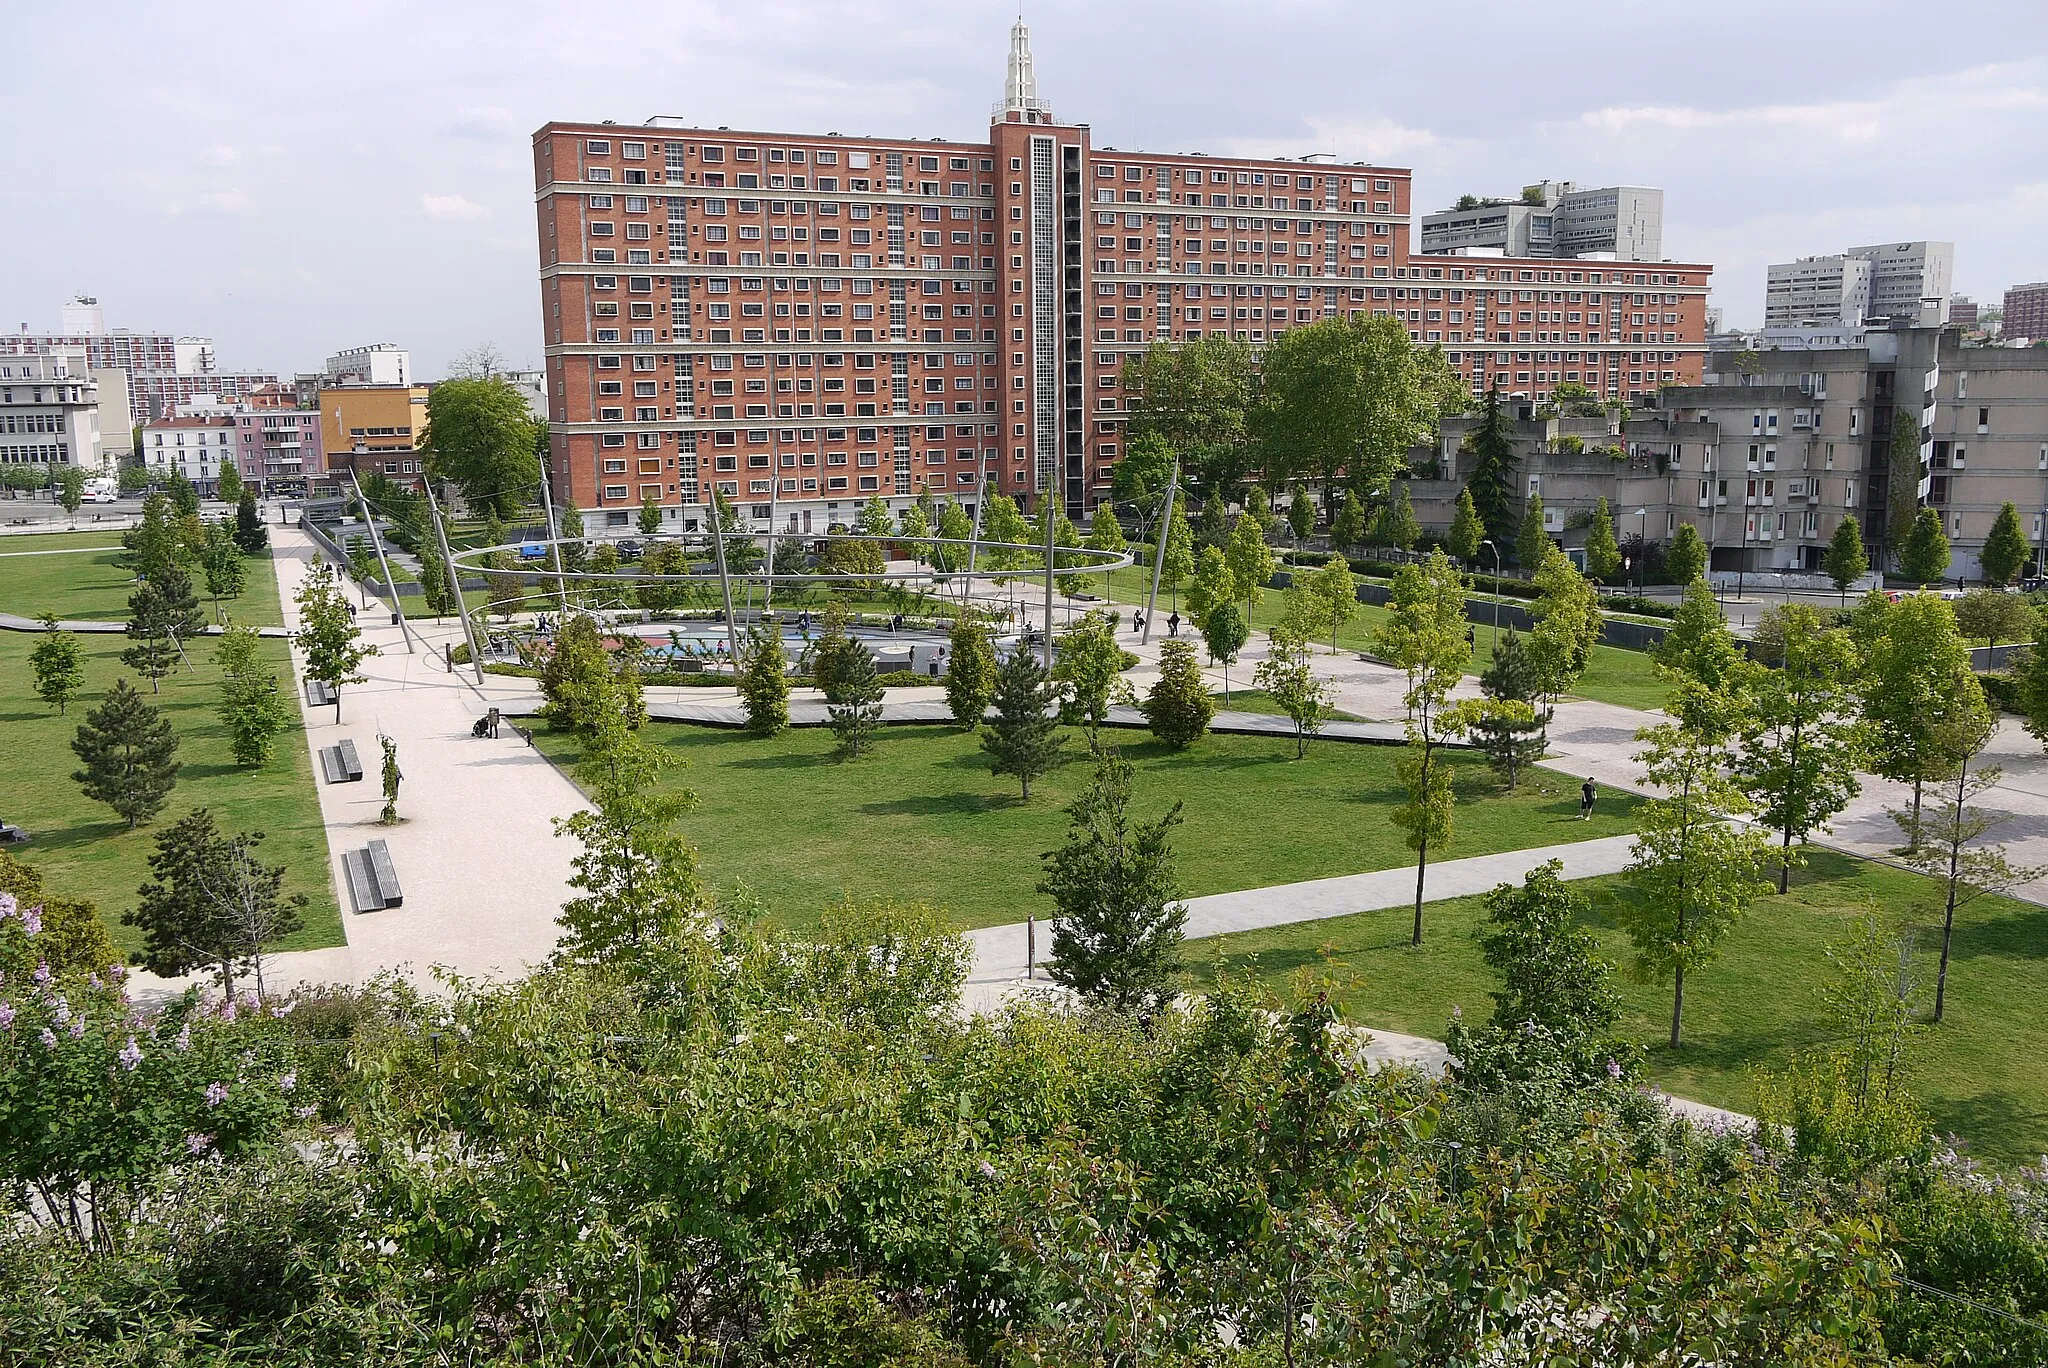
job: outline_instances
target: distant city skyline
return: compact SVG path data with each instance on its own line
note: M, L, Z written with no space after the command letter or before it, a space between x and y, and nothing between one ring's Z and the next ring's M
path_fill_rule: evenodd
M72 294L96 295L111 326L213 336L224 370L314 371L337 349L381 338L412 350L421 377L438 378L457 353L491 342L515 368L538 365L530 135L552 116L637 122L655 113L775 130L979 137L1001 88L1010 5L914 6L868 0L840 5L686 3L599 16L536 5L405 7L371 2L343 13L226 6L202 31L176 12L135 5L27 12L13 24L18 110L47 112L49 136L21 138L0 195L10 246L0 257L0 327L53 333ZM2048 179L2035 150L2048 143L2048 13L2023 3L1961 3L1940 13L1879 2L1854 11L1726 6L1710 22L1604 3L1535 9L1453 5L1393 12L1314 2L1279 6L1030 4L1039 89L1062 116L1090 122L1098 145L1255 156L1327 152L1412 168L1418 213L1547 179L1663 188L1665 256L1715 266L1713 302L1733 327L1762 323L1766 265L1862 242L1937 239L1956 242L1954 290L1990 304L2010 285L2048 275ZM202 54L240 74L202 88L183 78ZM1900 67L1896 15L1912 25L1914 74L1873 80Z

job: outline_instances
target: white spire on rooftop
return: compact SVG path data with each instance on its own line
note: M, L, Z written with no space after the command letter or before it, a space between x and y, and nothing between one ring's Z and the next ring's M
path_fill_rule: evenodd
M1001 112L1022 112L1027 122L1044 121L1050 119L1050 111L1038 95L1028 30L1021 14L1011 30L1005 87L1005 97Z

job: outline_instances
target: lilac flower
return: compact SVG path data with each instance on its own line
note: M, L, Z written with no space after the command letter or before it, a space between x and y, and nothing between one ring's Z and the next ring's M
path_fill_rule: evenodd
M196 1157L204 1154L213 1147L214 1137L209 1133L188 1133L185 1137L185 1143L189 1153Z
M237 1012L235 1004L232 998L224 998L218 1010L219 1020L231 1023L237 1019Z
M68 1024L72 1018L72 1013L67 1000L63 993L52 994L51 1001L52 1014L56 1024L60 1026Z
M287 1072L279 1077L278 1086L280 1091L286 1093L292 1092L296 1086L296 1072Z
M1611 1059L1607 1061L1606 1070L1610 1079L1616 1081L1621 1079L1623 1072L1622 1068L1617 1061Z
M81 1039L85 1036L86 1026L83 1017L74 1017L71 1021L67 1033L74 1039Z
M16 1011L10 1003L0 1002L0 1030L10 1028L16 1016Z
M45 1026L40 1032L40 1039L45 1048L55 1048L58 1042L55 1033Z
M109 966L109 975L116 980L121 980L126 978L128 971L126 966L118 963Z
M24 930L27 935L32 936L38 935L41 930L41 908L37 907L24 910L21 914Z
M316 1104L307 1104L294 1109L293 1114L295 1118L303 1121L311 1118L317 1114L319 1109Z
M993 1178L997 1175L994 1167L988 1160L984 1159L978 1162L978 1171L984 1178Z
M208 1083L205 1093L206 1104L209 1108L217 1106L226 1100L228 1093L227 1085L218 1081Z
M188 1052L191 1047L190 1024L186 1023L181 1026L180 1031L173 1042L176 1049L181 1052Z
M124 1071L131 1072L140 1064L143 1054L132 1034L117 1056Z
M16 897L10 893L0 892L0 921L4 921L16 911L18 905Z
M97 990L103 986L102 982L96 971L88 974L87 984L90 989Z
M40 985L47 985L52 980L52 974L49 966L46 961L41 961L34 972L33 976L36 983Z

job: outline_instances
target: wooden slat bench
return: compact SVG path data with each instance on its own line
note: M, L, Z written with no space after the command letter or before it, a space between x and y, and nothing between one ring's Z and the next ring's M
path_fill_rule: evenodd
M376 838L363 849L346 852L342 860L345 880L348 885L352 904L358 913L382 910L403 905L403 893L386 842Z

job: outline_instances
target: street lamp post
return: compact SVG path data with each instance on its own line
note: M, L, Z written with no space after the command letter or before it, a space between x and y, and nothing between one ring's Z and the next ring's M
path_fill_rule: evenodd
M1639 596L1646 592L1647 548L1647 506L1636 509L1636 515L1640 518L1637 557L1637 588Z

